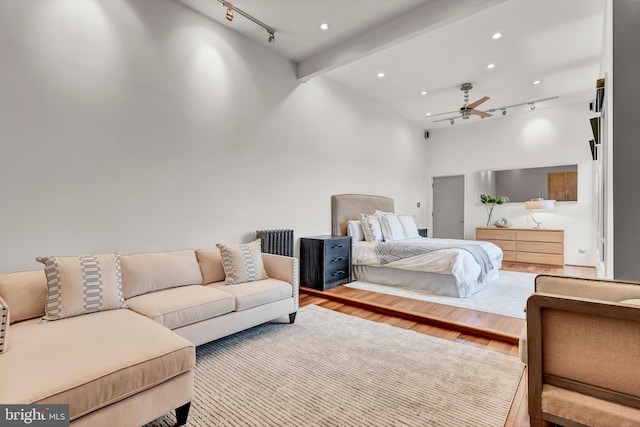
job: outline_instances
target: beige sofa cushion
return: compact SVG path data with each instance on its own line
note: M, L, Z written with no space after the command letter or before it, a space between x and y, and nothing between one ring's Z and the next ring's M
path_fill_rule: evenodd
M233 285L226 285L223 283L215 283L206 286L208 287L215 288L234 295L236 302L235 311L241 311L262 305L292 297L293 291L291 284L277 279L266 279L258 281Z
M45 313L44 309L45 305L47 289L47 282L44 270L33 270L4 274L0 274L0 295L11 308L11 322L13 323L24 320L43 316Z
M1 356L0 375L2 382L0 389L0 401L4 404L66 404L70 404L70 416L72 420L85 414L154 386L190 370L195 364L195 349L193 344L152 320L126 309L99 312L52 322L39 323L38 318L13 324L11 348Z
M268 277L264 268L261 252L261 239L257 239L249 243L232 245L220 244L216 245L220 251L224 270L226 275L225 282L228 285L250 282L266 279Z
M219 249L216 248L212 249L205 249L197 250L196 254L203 278L202 284L208 284L223 281L225 280L225 274L221 256Z
M640 427L640 409L600 399L576 392L545 384L542 389L541 400L541 407L543 411L584 425L604 427L611 427L630 426Z
M125 299L151 292L179 286L202 284L202 277L194 249L176 251L123 255L121 259L123 288Z
M127 301L129 308L158 322L170 329L174 329L215 317L234 311L235 305L234 296L226 292L200 285L191 285L146 294L131 298Z
M44 269L47 279L47 293L44 320L54 320L111 309L126 308L126 304L123 296L119 253L98 255L39 257L35 260L45 265Z
M0 354L4 353L8 347L8 340L10 320L10 311L8 306L4 300L0 296Z

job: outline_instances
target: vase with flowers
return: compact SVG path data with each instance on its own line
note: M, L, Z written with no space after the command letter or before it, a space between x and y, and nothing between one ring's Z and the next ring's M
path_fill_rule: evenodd
M509 202L509 198L506 196L497 196L481 194L480 199L481 203L484 204L488 215L487 226L491 226L493 223L492 215L494 209L496 205L501 205L505 203Z

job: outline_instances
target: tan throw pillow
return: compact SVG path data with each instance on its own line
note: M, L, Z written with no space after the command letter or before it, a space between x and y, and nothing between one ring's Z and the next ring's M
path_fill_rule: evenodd
M44 320L53 320L112 309L127 308L123 294L119 253L98 255L53 257L37 257L37 261L45 265L44 269L47 279L47 293Z
M264 268L261 253L261 238L246 244L232 245L218 244L216 245L220 251L226 278L224 283L228 285L255 281L268 278Z
M5 301L0 297L0 354L6 353L8 346L8 335L10 323L10 315L9 308Z

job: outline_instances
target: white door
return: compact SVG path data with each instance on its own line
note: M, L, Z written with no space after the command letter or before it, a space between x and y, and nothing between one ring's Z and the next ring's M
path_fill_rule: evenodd
M433 237L442 238L447 238L464 239L464 175L459 176L437 177L433 177Z

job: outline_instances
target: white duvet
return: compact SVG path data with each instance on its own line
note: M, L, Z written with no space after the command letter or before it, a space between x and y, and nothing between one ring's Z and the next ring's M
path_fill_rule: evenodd
M387 263L384 267L397 269L454 275L461 295L474 292L475 288L479 285L478 281L481 271L481 267L471 253L463 249L455 248L447 248ZM442 246L478 244L487 252L492 263L493 269L497 271L501 265L503 254L501 249L493 243L480 241L451 239L425 238L400 241L414 245L444 245ZM375 247L375 243L361 241L353 244L352 251L353 265L359 265L380 266ZM490 273L485 280L486 282L498 276Z

